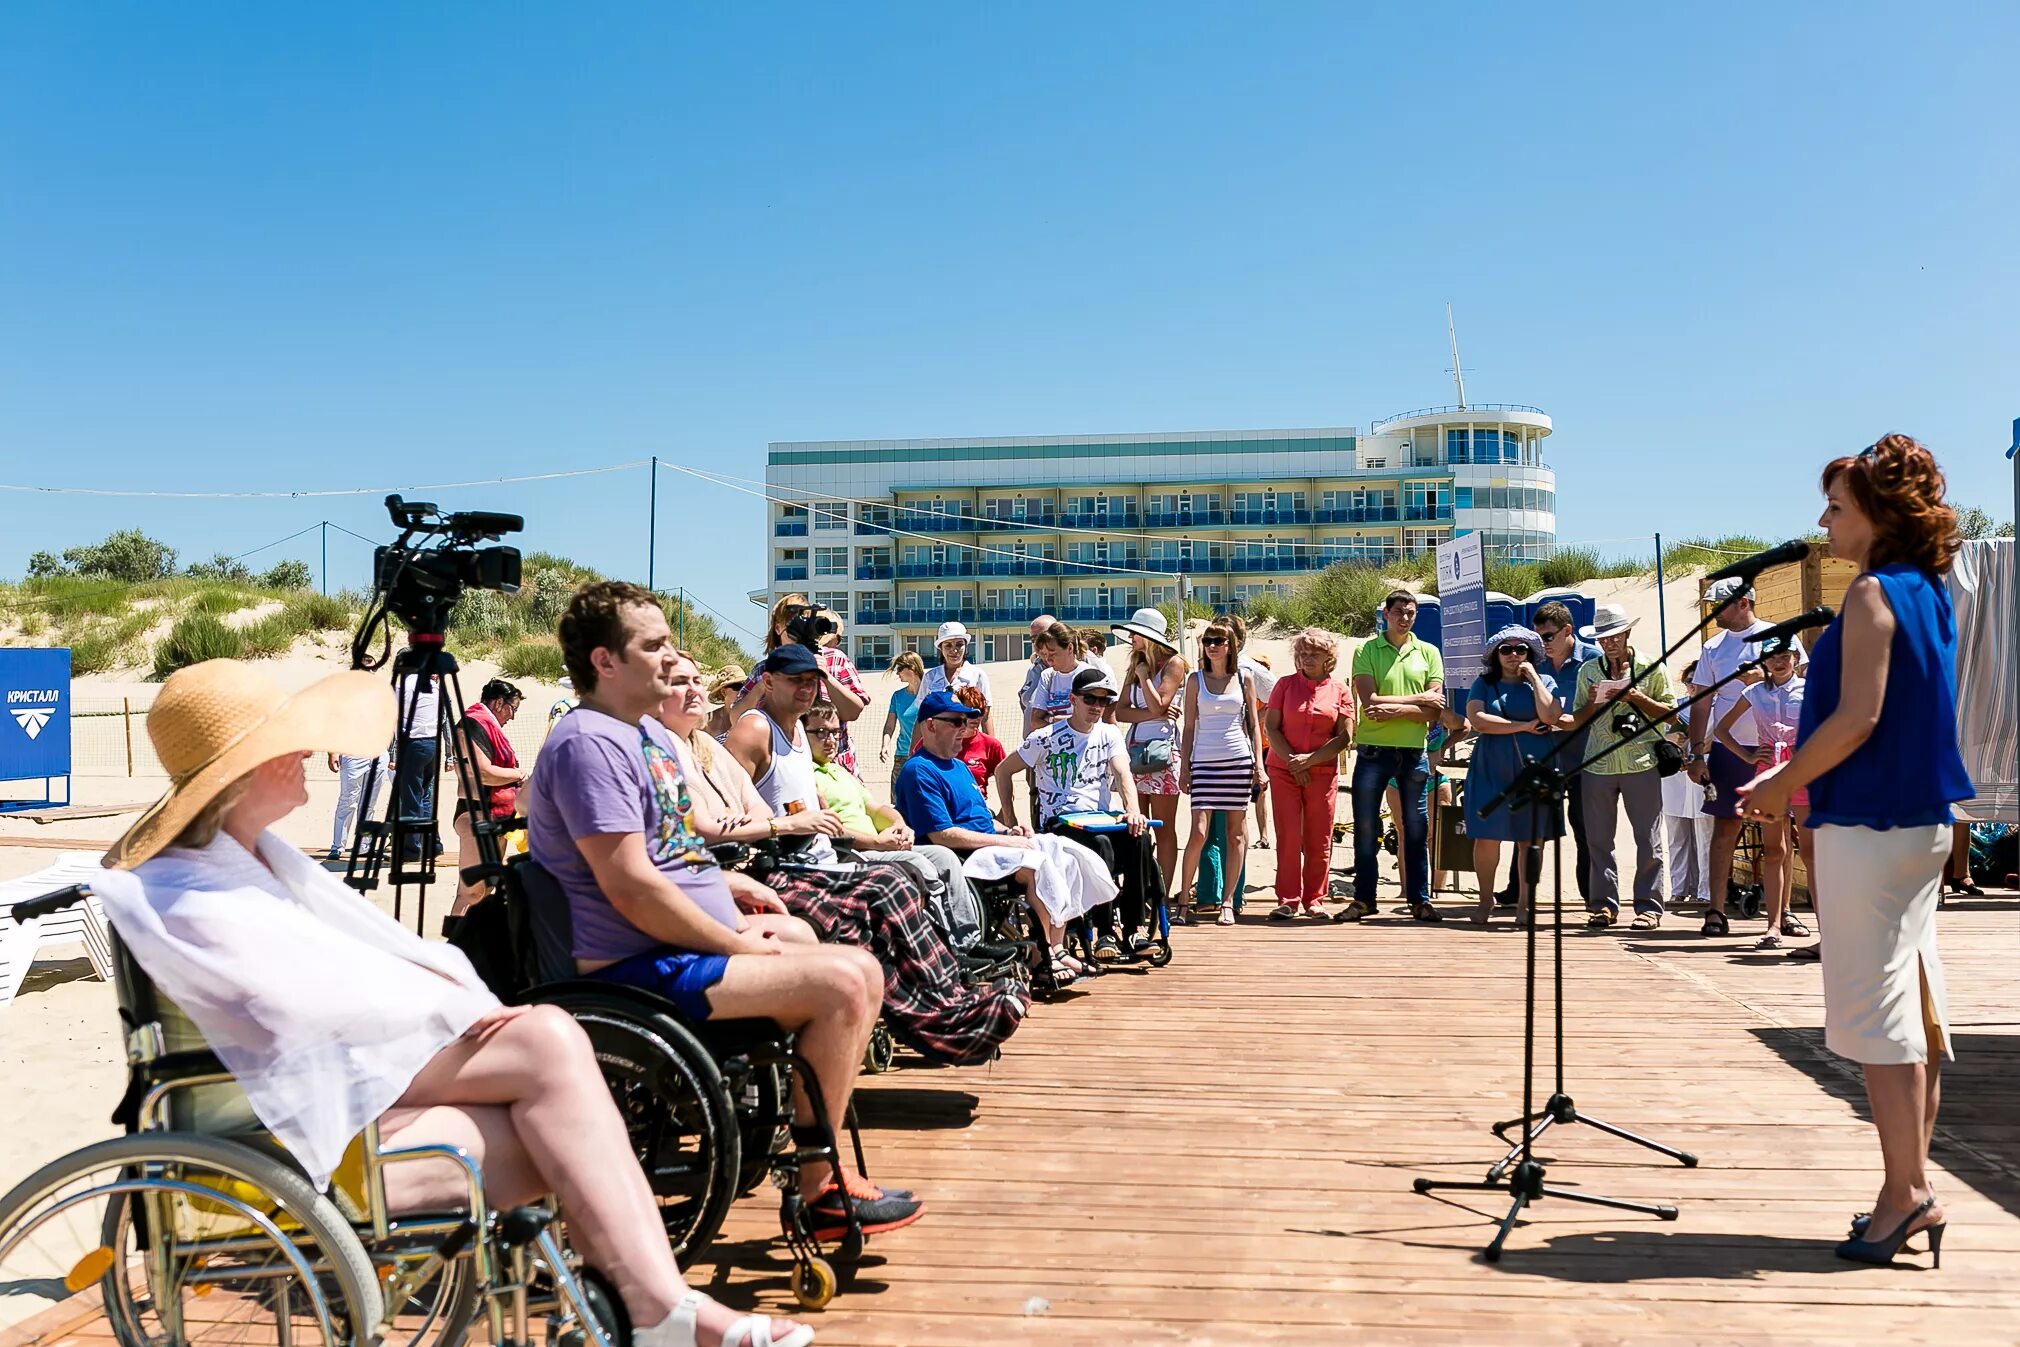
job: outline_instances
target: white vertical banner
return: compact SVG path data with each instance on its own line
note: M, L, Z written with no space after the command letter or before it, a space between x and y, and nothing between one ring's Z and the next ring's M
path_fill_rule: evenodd
M1479 533L1470 533L1436 545L1436 571L1442 619L1441 653L1449 687L1455 670L1469 671L1479 668L1486 642L1483 555Z

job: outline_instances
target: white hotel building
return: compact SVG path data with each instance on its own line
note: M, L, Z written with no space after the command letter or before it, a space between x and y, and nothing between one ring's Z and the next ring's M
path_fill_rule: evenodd
M1491 554L1543 556L1556 542L1554 472L1543 459L1552 419L1536 407L1496 405L1423 409L1378 422L1365 434L1347 428L1014 438L773 443L768 453L768 587L757 598L800 591L848 616L850 654L874 667L908 646L928 654L937 624L958 617L976 634L983 661L1023 654L1028 621L1046 611L1076 625L1123 620L1137 607L1171 602L1182 572L1198 601L1235 608L1262 592L1286 589L1297 575L1343 559L1387 560L1428 549L1456 534L1479 532Z

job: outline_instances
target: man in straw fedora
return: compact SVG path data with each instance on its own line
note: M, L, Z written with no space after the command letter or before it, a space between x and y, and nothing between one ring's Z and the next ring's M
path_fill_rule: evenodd
M719 1343L806 1347L811 1330L755 1316L739 1316L685 1286L657 1209L585 1033L563 1010L500 1004L458 949L413 934L287 843L273 828L307 802L304 763L315 752L364 755L380 750L394 731L392 691L365 672L342 672L289 696L266 674L235 660L192 665L170 676L148 717L147 730L172 784L110 850L93 888L125 944L162 994L188 1015L240 1086L253 1114L321 1189L363 1127L376 1119L386 1146L459 1146L480 1163L489 1200L500 1209L555 1194L570 1218L570 1237L619 1292L641 1347L715 1347ZM457 1204L465 1189L454 1165L394 1165L384 1178L394 1212Z

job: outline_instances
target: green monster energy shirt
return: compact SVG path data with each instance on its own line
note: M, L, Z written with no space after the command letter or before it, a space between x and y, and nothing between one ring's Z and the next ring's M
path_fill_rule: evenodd
M1123 727L1099 722L1087 733L1076 732L1066 719L1034 731L1017 749L1038 784L1040 826L1066 812L1110 810L1111 758L1126 751Z

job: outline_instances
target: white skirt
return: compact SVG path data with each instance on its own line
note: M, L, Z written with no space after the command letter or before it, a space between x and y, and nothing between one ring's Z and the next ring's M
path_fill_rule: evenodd
M1927 1062L1932 1048L1946 1058L1953 1056L1947 1022L1945 984L1935 933L1940 883L1951 849L1951 829L1947 824L1882 830L1838 825L1817 827L1815 892L1822 927L1827 1046L1839 1055L1864 1064L1915 1064Z

